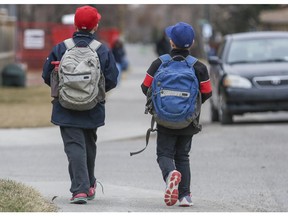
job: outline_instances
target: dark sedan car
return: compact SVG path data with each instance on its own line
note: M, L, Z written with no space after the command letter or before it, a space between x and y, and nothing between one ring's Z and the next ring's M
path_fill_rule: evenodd
M229 124L233 123L233 115L241 115L245 113L254 112L283 111L288 111L288 32L272 32L252 32L227 35L220 46L217 55L209 57L210 71L210 77L212 85L213 93L211 100L211 121L219 121L223 124Z

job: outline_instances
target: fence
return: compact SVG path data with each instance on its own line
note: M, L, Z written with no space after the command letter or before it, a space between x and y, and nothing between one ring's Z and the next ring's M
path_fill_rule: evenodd
M27 69L30 71L41 71L44 63L47 57L51 51L53 47L60 42L68 38L72 37L73 33L75 29L73 25L68 25L56 23L48 23L26 22L18 22L18 28L17 61L18 61L27 65ZM114 28L110 29L103 29L98 32L98 36L100 40L104 40L110 48L119 35L119 31Z

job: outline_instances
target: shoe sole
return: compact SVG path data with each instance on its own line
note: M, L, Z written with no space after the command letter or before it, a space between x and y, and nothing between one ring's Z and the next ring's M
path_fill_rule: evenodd
M192 199L190 195L189 199L185 198L188 196L186 196L184 197L180 200L179 201L179 206L182 207L190 207L194 205L192 201ZM190 199L191 201L189 201Z
M72 204L86 204L87 202L87 198L75 198L71 201L69 202Z
M167 186L164 197L164 201L168 207L169 206L175 205L178 200L178 186L181 180L181 173L177 171L177 173L175 170L170 177L169 182L167 185Z
M192 207L193 206L193 202L192 204L186 204L178 205L181 207Z
M93 196L89 196L88 195L87 200L93 200L95 198L95 194Z

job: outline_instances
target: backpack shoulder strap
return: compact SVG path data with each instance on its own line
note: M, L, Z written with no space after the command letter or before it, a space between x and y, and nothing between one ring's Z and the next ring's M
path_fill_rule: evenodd
M94 39L90 42L89 47L94 51L95 51L100 47L102 43Z
M65 44L67 50L73 48L75 45L74 40L71 38L64 40L64 44Z
M97 50L100 47L102 43L94 39L90 42L89 46L93 51ZM73 39L71 38L64 40L64 43L67 49L71 49L72 48L76 45Z
M153 115L152 117L151 122L151 127L147 130L146 135L146 146L141 150L134 152L130 152L130 156L132 156L140 153L144 151L147 147L149 142L150 134L152 132L158 131L157 130L157 128L154 128L155 123L155 119Z
M170 61L172 58L170 55L171 54L163 54L165 55L161 55L159 58L162 62L162 64Z
M186 60L190 67L194 67L193 66L198 60L198 59L190 55L189 54L186 58Z

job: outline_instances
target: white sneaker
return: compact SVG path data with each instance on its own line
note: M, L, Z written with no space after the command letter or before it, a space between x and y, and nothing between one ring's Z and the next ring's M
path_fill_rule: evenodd
M191 195L189 195L184 197L180 199L179 200L179 206L182 207L188 207L193 206L193 204L192 200Z
M165 202L167 206L171 206L175 204L177 204L176 203L178 199L178 186L181 180L181 173L176 170L174 170L170 172L166 180L166 187L164 197L164 202Z

